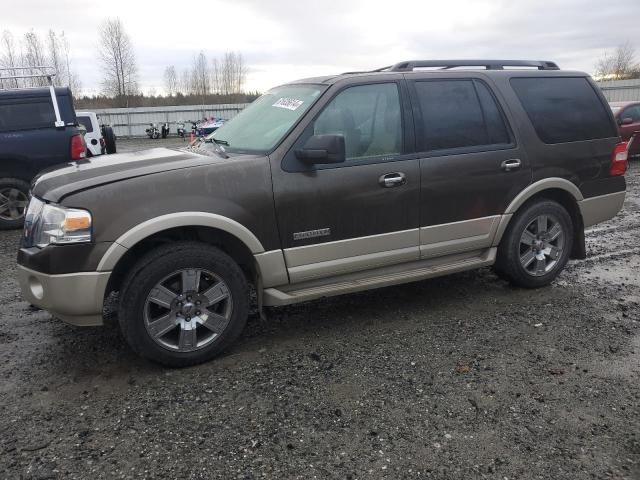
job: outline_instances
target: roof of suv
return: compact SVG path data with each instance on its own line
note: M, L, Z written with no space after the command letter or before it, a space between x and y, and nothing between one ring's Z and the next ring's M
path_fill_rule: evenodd
M420 73L430 72L437 73L465 70L479 71L487 73L508 70L520 72L525 71L529 74L540 72L547 73L560 70L556 63L549 61L505 60L413 60L400 62L394 65L367 71L346 72L341 74L313 77L297 80L291 83L298 84L302 83L325 84L330 85L348 77L359 75L383 75L391 73L409 73L413 72Z

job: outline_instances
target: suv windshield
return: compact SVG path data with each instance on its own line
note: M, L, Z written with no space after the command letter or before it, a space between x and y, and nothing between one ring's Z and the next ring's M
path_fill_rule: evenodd
M318 85L287 85L274 88L257 99L230 121L208 136L206 140L212 140L224 146L225 151L238 152L264 153L270 151L282 138L311 105L317 100L325 87Z

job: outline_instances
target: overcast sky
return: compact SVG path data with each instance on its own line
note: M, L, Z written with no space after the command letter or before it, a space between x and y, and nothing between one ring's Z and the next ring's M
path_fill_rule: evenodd
M146 92L151 88L162 91L164 67L174 64L180 73L201 50L210 58L231 50L241 52L249 69L247 88L261 91L295 78L361 69L370 69L410 59L480 58L535 59L556 61L563 69L575 69L593 72L597 59L607 50L629 40L640 51L640 0L232 0L180 1L98 0L24 0L19 4L12 0L0 0L0 28L21 35L32 29L44 33L50 28L69 36L74 67L88 93L99 91L101 70L96 59L97 27L106 16L120 17L134 44L139 68L139 83Z

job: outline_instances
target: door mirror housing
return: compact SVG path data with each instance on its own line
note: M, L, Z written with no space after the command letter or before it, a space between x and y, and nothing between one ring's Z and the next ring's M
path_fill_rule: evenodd
M633 118L629 117L626 117L621 120L621 125L629 125L634 123L634 122Z
M308 164L326 164L343 163L346 159L346 150L344 136L340 135L314 135L308 139L303 148L295 150L295 154L298 159Z

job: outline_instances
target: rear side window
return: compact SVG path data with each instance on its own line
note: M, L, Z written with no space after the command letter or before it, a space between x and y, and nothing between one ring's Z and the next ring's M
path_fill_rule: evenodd
M31 101L22 101L18 103L0 103L0 130L6 131L47 127L54 127L55 115L51 102L43 99L38 99Z
M91 120L91 118L86 116L77 116L77 119L80 124L85 127L85 128L88 134L89 133L93 132L93 128Z
M471 80L456 80L420 81L414 83L422 116L422 131L418 131L419 148L423 151L433 151L459 148L510 144L510 137L502 113L490 91L482 82Z
M553 144L613 137L617 136L616 130L605 107L591 85L586 78L562 77L548 78L511 78L511 84L531 121L539 137L544 143Z

